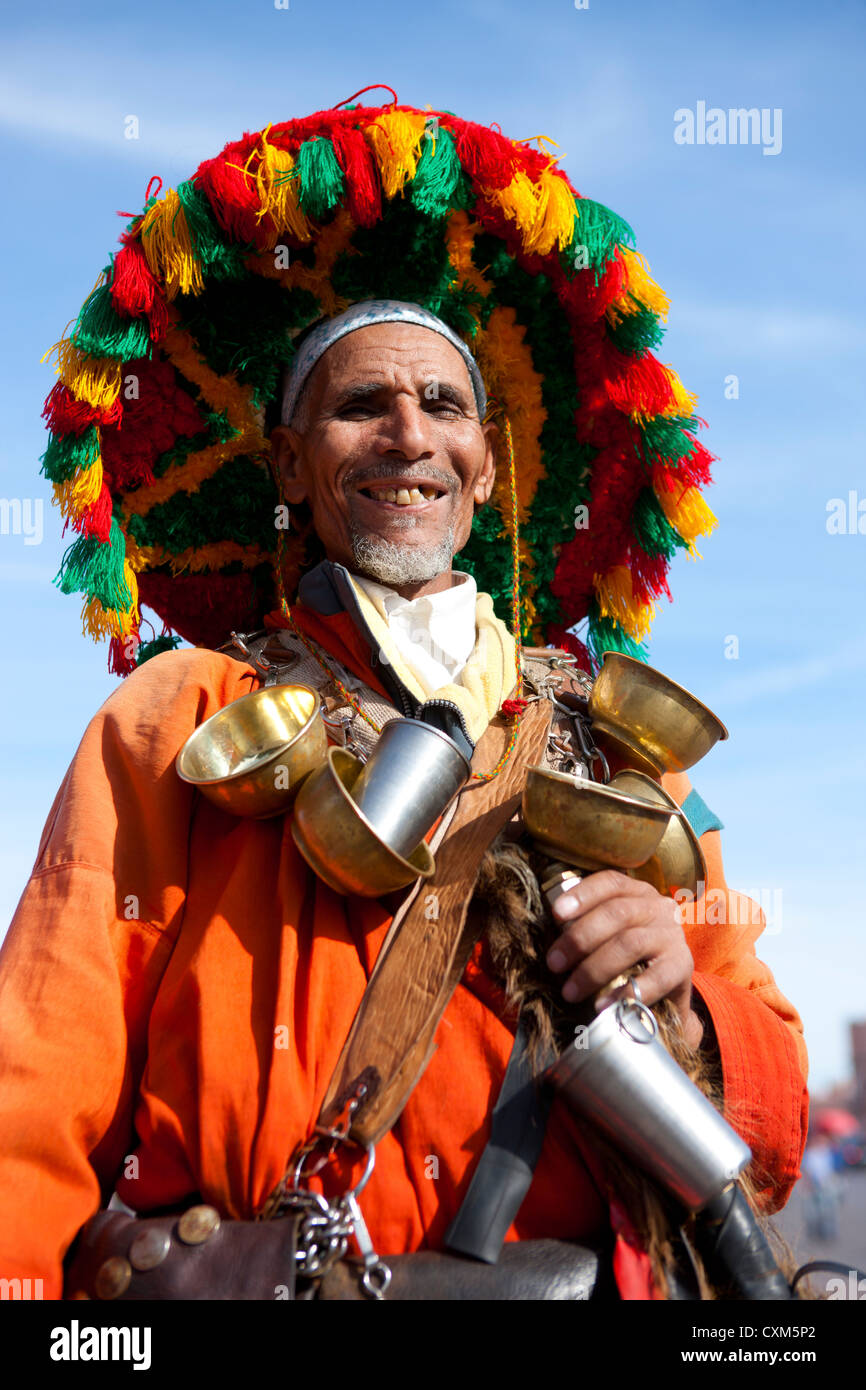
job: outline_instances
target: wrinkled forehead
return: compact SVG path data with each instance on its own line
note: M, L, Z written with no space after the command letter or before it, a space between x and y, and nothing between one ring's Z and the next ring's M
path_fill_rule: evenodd
M371 356L379 349L389 350L392 362L398 357L425 354L433 361L441 361L451 372L460 369L468 377L480 419L485 415L487 402L484 385L478 365L466 344L445 322L420 305L395 300L371 300L356 304L340 314L320 322L299 336L295 359L285 379L282 401L282 424L290 423L302 391L319 366L330 358L328 371L338 370L349 357ZM352 340L335 356L335 347ZM442 349L448 349L460 360L458 365L449 353Z
M472 403L474 392L470 374L464 359L449 341L429 329L407 324L379 324L362 328L341 339L328 348L311 371L306 384L312 389L329 391L354 382L366 384L379 380L386 383L394 379L395 371L426 387L431 382L448 382L462 390Z

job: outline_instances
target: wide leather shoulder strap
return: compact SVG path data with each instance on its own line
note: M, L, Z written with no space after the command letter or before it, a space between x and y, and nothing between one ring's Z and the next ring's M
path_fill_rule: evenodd
M326 1129L335 1123L362 1076L369 1090L354 1113L350 1134L359 1144L374 1144L393 1126L431 1057L436 1029L463 972L478 933L478 924L467 925L468 910L483 855L520 804L527 767L541 761L549 735L552 707L546 700L531 703L523 714L515 746L503 770L490 782L470 782L463 790L442 844L437 848L435 873L412 898L398 931L391 933L383 946L334 1073L320 1115L318 1123ZM475 772L491 771L506 748L510 730L506 721L497 716L480 739L471 763Z

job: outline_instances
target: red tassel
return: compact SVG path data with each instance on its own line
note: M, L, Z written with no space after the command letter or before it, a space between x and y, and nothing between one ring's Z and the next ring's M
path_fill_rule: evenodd
M528 706L529 702L527 699L519 698L505 700L501 707L501 713L507 717L520 717Z
M647 417L652 417L663 413L673 402L673 390L670 379L662 366L652 354L647 353L640 358L626 358L610 345L605 383L608 396L623 413L629 414L635 410Z
M119 422L123 410L119 397L108 410L99 410L72 396L63 383L58 381L48 394L42 413L49 429L56 435L72 434L79 436L94 424L111 425Z
M634 596L643 605L664 594L670 601L672 597L667 580L669 562L664 556L650 556L633 542L631 549L631 562L630 566Z
M129 317L137 317L150 312L154 300L159 294L158 284L149 267L140 241L134 240L124 245L114 260L111 287L111 297L118 312Z
M108 668L110 673L125 677L133 672L136 668L136 659L127 653L137 651L139 643L139 633L137 629L125 637L112 637L109 646L109 661Z
M252 136L243 141L227 146L221 155L205 162L199 167L193 181L208 197L217 220L233 241L248 242L260 249L265 248L272 225L269 219L257 220L259 201L254 182L244 174L243 167L250 152Z
M657 493L671 492L678 503L681 500L683 493L691 487L704 488L712 484L710 465L715 459L702 445L696 444L692 453L664 463L654 463L652 471L653 485Z
M516 159L515 147L509 140L489 129L450 117L443 122L454 136L458 155L463 166L475 183L481 187L500 189L508 186L515 171Z
M73 528L81 534L89 536L96 536L101 542L105 543L109 542L112 511L112 503L109 491L104 482L96 500L84 511L72 520Z
M167 308L157 280L150 270L140 241L132 240L125 244L114 260L111 294L114 305L122 314L133 318L147 315L151 340L156 343L163 341L167 326Z
M360 226L372 227L382 216L381 192L378 171L370 148L361 131L354 128L343 127L332 129L331 136L338 162L346 177L348 209L354 221Z

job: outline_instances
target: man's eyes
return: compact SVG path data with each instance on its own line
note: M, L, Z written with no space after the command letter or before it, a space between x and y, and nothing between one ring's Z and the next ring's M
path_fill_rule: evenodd
M462 408L452 401L435 400L423 401L423 407L426 411L430 411L438 413L447 412L457 415L463 415ZM382 408L367 401L359 401L345 403L339 410L338 414L343 415L348 413L367 412L371 414L381 413Z

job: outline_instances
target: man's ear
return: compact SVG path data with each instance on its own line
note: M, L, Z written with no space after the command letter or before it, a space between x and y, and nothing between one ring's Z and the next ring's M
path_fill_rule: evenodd
M497 450L500 438L500 433L497 425L491 421L481 427L485 440L485 460L473 494L475 505L480 506L487 502L491 494L495 479Z
M288 504L296 506L307 499L307 491L299 471L301 436L290 426L279 425L272 430L270 438L274 468L280 482L283 497Z

